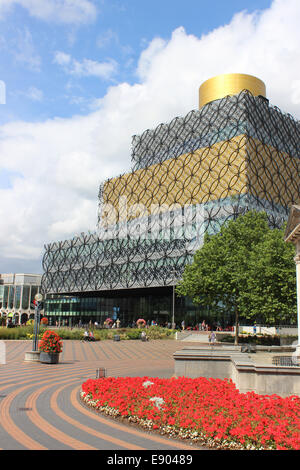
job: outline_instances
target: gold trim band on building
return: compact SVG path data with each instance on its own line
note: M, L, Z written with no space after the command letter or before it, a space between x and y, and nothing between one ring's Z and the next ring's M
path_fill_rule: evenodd
M216 100L221 99L229 95L235 95L239 93L243 90L249 90L253 96L262 96L266 97L266 87L263 81L251 75L243 74L233 73L231 74L223 74L209 79L202 83L199 89L199 106L200 108L210 102Z

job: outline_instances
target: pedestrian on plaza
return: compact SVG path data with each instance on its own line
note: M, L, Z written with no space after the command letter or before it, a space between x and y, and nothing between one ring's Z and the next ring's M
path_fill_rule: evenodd
M184 319L181 323L182 331L184 331L185 327L185 323Z
M88 341L89 339L89 334L87 330L85 330L82 341Z
M215 342L216 338L216 335L214 331L211 331L209 335L209 343L213 346Z
M89 334L89 341L95 341L95 339L94 335L92 331L90 331Z
M116 321L116 327L119 328L120 326L120 321L118 318Z
M145 331L143 330L141 334L141 340L144 341L148 341L148 338Z

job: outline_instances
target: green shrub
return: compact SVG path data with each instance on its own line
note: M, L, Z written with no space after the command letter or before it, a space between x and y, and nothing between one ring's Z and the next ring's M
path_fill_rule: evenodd
M0 327L0 340L10 340L14 339L15 340L25 340L32 339L32 335L34 334L34 330L33 325L29 325L31 326L20 327L8 328L4 327ZM42 334L45 330L45 328L40 328L39 333Z
M139 329L128 329L125 335L125 339L133 340L140 339L141 334L141 330Z
M169 329L161 327L153 326L154 327L149 327L146 331L147 335L149 338L150 339L173 339L175 334L174 330Z
M238 340L239 344L252 344L269 346L276 345L280 345L280 337L277 335L241 335L243 336L239 336ZM220 339L217 340L221 342L234 343L235 339L233 335L225 335Z
M156 327L150 327L146 329L132 328L108 329L97 329L93 330L96 341L109 340L113 340L114 335L119 335L121 340L136 340L140 339L142 330L146 331L148 338L153 340L158 339L174 339L174 330L168 330L170 329L154 326ZM10 339L31 340L34 333L34 324L25 326L12 328L0 327L0 339ZM80 329L76 328L72 329L64 328L60 328L55 330L62 340L81 340L84 335L84 329ZM41 326L39 332L41 336L47 328L51 330L51 327L47 327Z
M280 338L280 344L283 345L293 345L293 344L298 342L298 336L290 335L281 335Z
M59 335L61 339L66 340L78 340L82 339L84 332L84 330L82 329L70 329L60 328L57 330L54 331Z

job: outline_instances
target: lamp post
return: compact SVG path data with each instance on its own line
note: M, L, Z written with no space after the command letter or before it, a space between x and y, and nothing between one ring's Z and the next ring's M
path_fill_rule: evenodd
M39 333L40 317L41 303L43 299L43 295L39 293L35 295L35 306L34 323L34 327L33 344L32 351L38 351L38 337Z
M39 357L40 353L38 350L38 337L39 333L40 317L41 303L43 299L43 295L39 293L35 295L35 300L34 305L35 303L34 325L34 330L33 339L32 350L30 351L25 352L25 361L32 362L39 362L40 358Z
M172 329L175 329L175 288L176 284L174 284L174 280L173 279L172 294ZM177 272L174 268L171 272L171 274L175 276L177 273Z

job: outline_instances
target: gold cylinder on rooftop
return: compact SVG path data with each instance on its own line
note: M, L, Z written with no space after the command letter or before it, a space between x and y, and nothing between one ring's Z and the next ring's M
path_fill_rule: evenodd
M239 93L243 90L248 90L255 96L261 95L266 97L266 87L263 81L253 76L245 74L231 73L233 74L225 74L216 76L205 81L199 88L199 108L210 102L223 98L228 95L234 95Z

